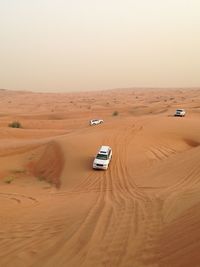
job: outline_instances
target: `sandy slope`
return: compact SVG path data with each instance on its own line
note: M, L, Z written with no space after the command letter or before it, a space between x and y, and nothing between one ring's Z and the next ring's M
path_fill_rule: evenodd
M44 266L79 266L174 267L200 266L199 248L200 244L200 163L200 90L195 89L157 90L134 89L68 94L52 94L0 91L1 102L0 125L0 266L11 267ZM108 171L95 171L91 168L94 155L102 144L111 146L113 150L113 158ZM177 118L172 116L177 107L184 107L189 112L185 118ZM88 126L88 120L96 117L103 118L106 123L93 127ZM24 129L13 129L6 127L12 120L20 120ZM119 116L112 116L113 111L119 111Z

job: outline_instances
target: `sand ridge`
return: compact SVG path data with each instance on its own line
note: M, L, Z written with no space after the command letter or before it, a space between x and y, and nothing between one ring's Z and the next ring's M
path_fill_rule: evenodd
M119 89L97 92L67 93L41 93L0 91L2 102L0 117L0 211L0 266L83 266L172 267L200 266L199 250L200 234L199 230L200 176L199 160L200 156L200 89ZM93 171L92 166L93 159L100 145L110 145L113 150L113 157L108 171ZM188 111L185 118L173 117L176 108L184 108ZM14 119L21 122L23 129L13 129L6 126ZM106 123L91 127L88 122L93 118L102 118ZM113 116L114 111L118 111L118 116Z

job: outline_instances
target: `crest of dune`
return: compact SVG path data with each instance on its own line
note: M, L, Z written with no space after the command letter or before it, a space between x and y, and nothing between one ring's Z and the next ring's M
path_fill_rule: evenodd
M39 159L35 162L30 162L29 164L31 172L33 173L35 177L37 177L42 180L46 180L48 182L54 184L58 189L61 185L61 181L60 178L62 171L64 163L63 153L59 145L59 144L54 141L50 141L52 142L47 143L44 150Z

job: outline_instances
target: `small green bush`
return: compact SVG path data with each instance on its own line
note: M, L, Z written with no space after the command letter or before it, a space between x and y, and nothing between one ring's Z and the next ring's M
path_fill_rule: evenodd
M117 116L119 114L118 111L114 111L112 115L115 116Z
M17 121L14 121L8 125L9 127L14 128L22 128L22 127L21 123Z

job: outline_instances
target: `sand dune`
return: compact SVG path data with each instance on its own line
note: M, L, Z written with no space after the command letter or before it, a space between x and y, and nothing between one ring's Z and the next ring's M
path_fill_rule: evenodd
M68 266L73 267L80 266L165 267L173 267L200 266L199 248L200 244L200 233L199 229L200 215L199 209L200 201L200 123L200 89L120 89L111 91L60 94L1 91L0 138L0 266L10 267L44 266ZM101 145L110 145L113 150L113 158L108 171L94 171L91 167L94 156ZM173 117L174 109L182 107L187 110L187 116L183 118ZM88 126L88 122L90 118L103 118L106 123L93 127ZM20 121L23 129L13 129L6 126L14 120ZM118 111L118 116L113 116L113 111Z

